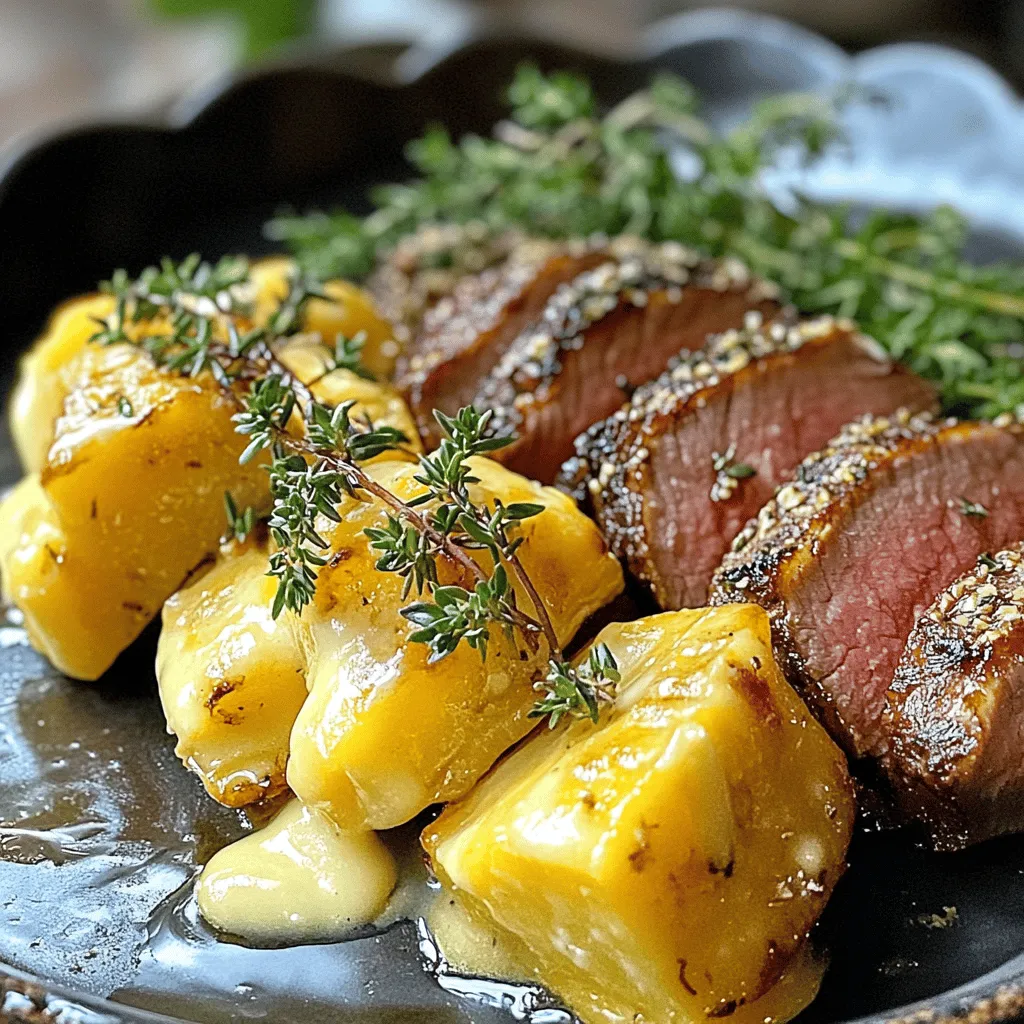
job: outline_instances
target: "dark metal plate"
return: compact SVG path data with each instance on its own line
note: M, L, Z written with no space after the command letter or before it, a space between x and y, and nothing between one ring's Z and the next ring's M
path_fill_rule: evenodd
M0 165L0 305L7 334L0 375L9 384L17 354L61 298L89 288L115 266L140 267L166 253L266 251L260 224L281 205L360 204L369 184L402 176L401 146L429 121L443 121L455 132L486 131L500 113L499 93L519 61L528 56L546 67L574 67L591 75L601 96L614 101L660 66L680 72L702 89L713 117L727 125L761 95L782 89L815 89L853 78L887 91L892 105L854 110L849 117L850 151L808 170L781 166L768 184L866 204L921 208L951 200L972 216L979 258L1024 252L1024 116L1008 85L974 59L937 47L892 46L851 59L819 37L768 18L706 11L656 25L635 61L617 62L543 43L476 40L444 56L394 46L314 57L248 74L179 104L168 117L146 124L83 127L33 147ZM16 623L0 624L0 959L11 968L0 984L0 1019L28 1020L44 1004L62 1022L163 1021L135 1006L201 1023L254 1019L349 1024L530 1020L542 1024L569 1020L534 995L435 977L421 953L414 922L339 945L260 951L216 943L197 920L186 894L197 864L242 829L234 815L212 804L174 758L154 692L151 635L143 639L96 685L69 684L26 646ZM908 835L863 833L816 939L832 958L821 996L801 1019L808 1024L878 1017L1004 1019L1024 1008L1024 839L1010 838L952 857L921 852ZM5 434L0 436L0 482L12 482L18 471ZM935 928L936 913L953 923Z

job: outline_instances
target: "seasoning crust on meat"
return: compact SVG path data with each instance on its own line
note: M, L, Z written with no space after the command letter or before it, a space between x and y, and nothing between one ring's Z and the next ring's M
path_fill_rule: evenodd
M900 412L890 417L867 418L849 425L825 449L808 458L736 539L712 585L712 603L755 601L770 611L777 648L790 679L816 707L833 732L856 756L883 754L887 745L881 720L887 691L905 641L919 614L984 551L1001 548L1021 535L1024 524L1024 431L1007 419L995 424L960 422Z
M1018 741L1024 709L1024 548L1018 546L981 557L975 566L952 583L918 619L910 635L887 695L884 721L888 748L882 762L904 811L924 823L937 849L957 849L972 842L1024 828L1024 773Z
M774 319L780 312L777 287L753 276L737 260L708 261L679 245L668 243L624 252L562 286L550 299L541 318L517 338L491 372L481 381L471 402L479 409L493 409L496 431L515 436L517 441L498 455L504 464L548 482L554 480L562 462L572 454L574 437L615 411L632 390L660 372L680 353L701 348L709 334L741 326L747 316Z
M576 439L576 455L563 466L561 484L592 507L613 551L625 560L633 575L648 584L661 607L671 608L703 605L714 569L735 535L806 454L825 442L848 419L863 412L889 411L904 403L924 409L934 405L934 390L914 375L899 370L849 324L832 318L765 324L755 312L743 328L712 337L704 349L680 356L664 375L637 390L627 405ZM821 401L821 382L828 378L833 388L826 403Z

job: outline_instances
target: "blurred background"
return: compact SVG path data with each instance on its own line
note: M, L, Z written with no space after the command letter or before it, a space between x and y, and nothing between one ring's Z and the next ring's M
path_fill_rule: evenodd
M521 24L536 32L609 52L628 51L637 31L658 18L705 4L674 0L0 0L0 147L78 119L133 114L158 108L180 94L236 67L299 46L386 39L421 40L432 45L447 46L481 23ZM1024 85L1024 0L749 0L720 6L745 7L784 16L816 29L853 51L891 40L947 41L985 58L1019 86Z

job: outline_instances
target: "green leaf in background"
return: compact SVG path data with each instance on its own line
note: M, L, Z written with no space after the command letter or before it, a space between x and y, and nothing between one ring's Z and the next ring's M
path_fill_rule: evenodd
M247 59L257 57L277 45L290 39L305 35L312 31L314 25L316 0L150 0L151 8L160 15L172 17L195 17L226 16L235 18L243 28L245 39L245 52Z

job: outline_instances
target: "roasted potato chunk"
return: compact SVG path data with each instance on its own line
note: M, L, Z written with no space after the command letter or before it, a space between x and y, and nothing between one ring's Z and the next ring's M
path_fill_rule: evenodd
M617 698L597 725L581 720L535 736L501 762L463 801L453 804L424 832L423 841L438 875L469 906L515 936L539 978L589 1021L681 1022L723 1016L752 1021L793 1016L813 997L817 979L800 966L785 980L843 868L855 808L844 757L785 682L772 656L767 616L755 606L737 605L720 609L674 612L607 627L599 636L617 659L622 678Z
M290 730L306 695L306 661L296 616L286 611L275 620L271 612L277 582L268 576L267 537L226 544L214 568L167 600L156 663L161 701L169 729L177 735L176 754L201 777L211 797L230 806L241 806L283 792Z
M321 517L317 528L334 553L319 575L315 603L302 614L309 656L308 681L310 692L293 728L287 779L299 799L325 810L342 828L389 828L408 820L429 804L463 795L502 752L533 728L527 715L536 697L531 684L543 665L543 652L526 654L498 628L493 629L485 661L464 643L444 660L430 665L428 647L408 640L410 625L398 612L412 599L402 597L403 579L373 568L378 554L370 550L363 528L385 524L385 510L379 502L350 501L339 509L343 520L336 525ZM542 503L546 510L523 524L520 558L546 605L561 642L567 642L586 618L622 590L622 574L593 524L561 492L535 484L486 459L472 459L474 500L528 501ZM417 466L388 461L371 467L374 477L389 490L407 499L424 492L414 478ZM529 607L529 597L519 593L520 604Z
M304 802L322 809L345 829L387 828L408 820L430 803L466 792L504 750L533 728L527 714L536 696L531 685L543 662L539 653L527 657L499 629L493 632L486 660L464 645L440 663L428 664L428 647L408 640L410 625L398 612L414 598L402 596L403 580L378 570L364 528L384 522L385 511L377 502L346 500L337 525L321 517L317 528L330 545L329 563L319 571L315 601L299 617L285 610L275 622L270 614L277 582L266 577L268 552L264 542L227 546L215 568L167 601L157 663L161 695L170 728L178 735L178 754L202 779L213 798L237 807L284 788L284 763L288 761L287 783ZM568 641L585 618L621 591L623 575L591 522L560 492L532 483L485 459L473 460L475 498L542 502L546 511L524 524L521 558L547 606L561 641ZM403 461L377 462L367 468L373 478L406 499L422 492L415 465Z
M215 554L224 529L223 494L230 491L239 506L264 510L270 501L266 475L260 464L237 465L246 440L235 433L231 418L237 407L207 373L191 379L160 370L141 348L126 343L107 346L86 344L97 327L93 319L110 312L110 297L98 296L67 305L53 320L48 333L23 362L23 377L14 399L12 425L27 466L38 469L0 509L0 556L6 596L23 611L32 640L66 675L86 679L98 678L198 565ZM277 357L326 403L356 402L351 415L397 426L408 436L410 453L420 449L415 427L402 401L389 386L368 381L345 369L329 370L325 336L307 333L282 343ZM277 261L275 273L253 271L258 306L286 278L287 262ZM378 323L362 306L355 312L336 311L334 319ZM318 318L330 328L328 302L316 300Z
M5 596L22 611L31 640L59 670L75 678L93 679L102 674L202 561L215 552L224 526L223 494L230 491L240 506L264 506L268 501L266 474L259 464L238 465L246 440L235 433L230 417L235 407L211 378L182 378L159 371L145 352L127 344L85 349L78 358L78 384L68 397L42 472L26 478L0 508L0 558Z
M12 434L25 471L41 471L54 436L55 423L61 414L66 396L74 387L79 374L74 362L98 329L98 322L114 312L114 300L110 295L96 294L72 299L57 309L42 335L22 359L19 379L12 396L10 416ZM332 348L339 333L352 336L365 331L366 343L362 352L363 361L374 376L383 380L390 376L397 350L389 323L378 314L368 293L347 282L334 280L323 285L329 300L310 300L304 311L303 328L307 336ZM264 323L287 293L289 277L295 269L292 261L281 256L255 261L250 270L253 310L253 321L240 326Z

